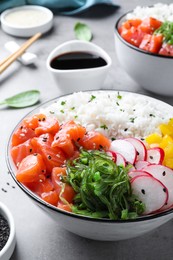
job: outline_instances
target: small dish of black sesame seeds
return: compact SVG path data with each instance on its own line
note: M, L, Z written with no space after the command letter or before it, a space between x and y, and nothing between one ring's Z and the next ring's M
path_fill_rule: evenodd
M0 259L3 260L9 260L14 250L16 242L15 231L15 226L13 217L11 213L7 207L1 202L0 203Z

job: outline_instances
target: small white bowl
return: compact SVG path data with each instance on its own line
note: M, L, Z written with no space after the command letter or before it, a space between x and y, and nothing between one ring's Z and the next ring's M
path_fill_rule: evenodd
M140 49L130 44L123 39L119 34L118 29L126 18L127 13L122 16L119 19L116 23L115 28L115 47L118 60L120 64L133 80L137 82L141 87L147 90L157 94L168 96L170 95L173 96L173 85L172 87L173 77L172 69L173 65L173 57L156 54L151 53Z
M77 91L91 90L95 90L100 89L112 63L111 59L107 53L101 48L95 44L89 42L77 40L73 40L64 43L55 48L49 55L47 59L47 68L54 78L57 85L61 94L66 94L71 93ZM105 66L93 68L83 69L63 70L55 69L50 66L52 59L59 55L70 52L86 52L95 54L99 56L105 60L107 64Z
M0 252L0 259L3 260L9 260L14 250L16 242L15 230L15 226L13 217L11 213L7 207L1 202L0 203L0 213L7 221L10 228L10 232L9 237L5 245Z
M23 6L15 8L12 8L5 11L1 14L1 26L4 31L9 34L14 36L25 37L29 37L39 32L41 33L45 33L51 29L53 25L53 13L47 8L39 6L33 5L26 5L28 6ZM23 21L20 26L20 19L23 19ZM34 14L28 13L28 14L25 12L34 12ZM38 20L38 14L40 14L40 20ZM9 21L9 16L11 16L10 20ZM34 16L36 20L34 22Z

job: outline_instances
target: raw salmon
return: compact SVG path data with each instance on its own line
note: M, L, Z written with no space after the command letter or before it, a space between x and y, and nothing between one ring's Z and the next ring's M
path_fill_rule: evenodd
M93 131L89 131L79 142L79 143L84 149L91 150L101 150L99 149L108 150L109 148L111 143L109 139L102 134L98 132Z

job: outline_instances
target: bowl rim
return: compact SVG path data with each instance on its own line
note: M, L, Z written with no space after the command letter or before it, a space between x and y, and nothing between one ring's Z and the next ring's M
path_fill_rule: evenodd
M75 93L68 93L70 94L66 94L58 96L46 101L41 104L37 106L20 119L20 120L13 129L11 133L7 142L5 154L6 163L10 174L13 179L16 183L24 192L27 195L42 208L43 206L50 210L61 214L67 217L71 217L75 219L79 219L85 221L97 222L102 223L134 223L142 221L146 221L160 218L170 214L173 213L173 208L168 209L162 212L158 212L157 214L152 214L144 216L141 216L135 219L121 220L115 220L98 218L94 218L86 216L80 215L60 209L50 204L43 200L28 188L18 181L17 182L13 168L16 166L12 165L12 159L10 157L10 144L12 136L14 132L18 127L21 123L23 119L31 115L36 111L43 106L50 104L63 97L69 96ZM129 91L125 91L109 89L102 89L100 90L86 90L81 92L85 92L89 93L98 92L112 92L133 94L139 96L143 96L150 99L151 100L156 101L156 99L159 103L163 103L165 105L172 107L171 105L165 102L155 98L149 96L145 94L137 93ZM80 92L75 92L78 93Z
M57 74L65 74L76 73L83 72L87 73L91 71L100 70L104 70L109 68L112 64L112 60L108 53L101 47L98 45L94 43L85 41L83 40L75 40L77 39L73 40L66 41L59 45L54 48L49 54L46 61L46 66L49 71L54 73ZM105 60L107 64L103 66L99 67L83 69L75 69L61 70L52 68L50 64L53 59L57 56L56 53L59 49L61 52L62 53L58 55L61 55L68 52L63 50L64 47L72 45L73 46L77 46L77 44L78 44L86 46L86 52L91 52L95 54L99 55ZM94 51L90 51L87 47L91 46L95 48L95 50ZM73 52L73 50L70 51ZM62 47L62 52L61 50ZM79 50L80 52L80 49Z
M16 240L15 233L15 225L14 220L12 214L6 205L0 201L0 213L7 221L10 229L10 233L7 241L6 242L6 243L0 252L0 258L6 254L8 254L8 251L11 251L11 253L13 252L15 245L16 241L14 240Z
M160 58L173 59L173 56L170 56L157 54L143 50L138 47L135 46L129 43L122 38L118 31L118 28L121 23L121 22L126 15L133 12L134 10L135 9L128 11L119 17L115 24L115 27L114 28L116 36L118 37L120 41L130 48L135 50L143 54L148 54L146 55L152 56L158 58ZM150 5L149 7L151 7Z

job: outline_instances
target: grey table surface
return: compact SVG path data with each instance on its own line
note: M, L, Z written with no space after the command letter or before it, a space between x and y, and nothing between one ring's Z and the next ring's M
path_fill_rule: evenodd
M168 260L173 258L173 220L154 231L144 236L134 239L124 241L112 242L105 242L95 241L79 237L64 230L38 208L16 185L11 177L8 173L5 156L6 145L11 132L20 119L28 113L33 108L15 109L0 108L0 145L1 149L0 158L0 201L6 204L12 212L15 221L17 242L15 250L10 260L74 260L81 259L85 260L92 259L118 259L122 260L133 259L151 260L158 259ZM123 0L118 2L122 7L115 11L113 8L102 6L97 6L78 16L68 17L57 15L54 18L54 28L29 49L38 55L38 60L35 66L24 66L17 62L12 65L1 75L0 82L0 100L22 91L33 89L37 89L41 91L41 103L59 95L58 88L46 69L46 60L49 53L55 47L64 42L75 38L73 30L74 24L78 21L87 23L90 27L94 35L93 42L100 46L111 56L113 64L104 83L100 88L105 89L126 90L139 93L146 94L167 102L173 105L173 97L167 97L157 96L151 93L145 91L130 78L123 70L118 63L114 46L114 24L118 17L124 12L132 9L138 5L147 5L158 1L136 0L127 1ZM3 45L8 41L15 40L20 44L24 43L24 39L12 37L6 34L0 28L0 59L7 56L7 52ZM171 3L171 0L163 2Z

